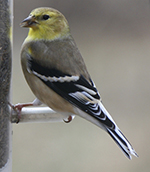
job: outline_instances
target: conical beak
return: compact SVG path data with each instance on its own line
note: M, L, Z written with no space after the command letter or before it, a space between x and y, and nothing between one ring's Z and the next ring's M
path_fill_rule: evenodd
M35 18L36 17L30 16L29 16L23 20L20 24L21 27L31 27L36 24L38 23Z

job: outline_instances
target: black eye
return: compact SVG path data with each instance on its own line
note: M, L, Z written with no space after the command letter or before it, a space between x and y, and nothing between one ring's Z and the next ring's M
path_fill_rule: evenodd
M43 19L46 20L47 20L51 17L48 15L43 15Z

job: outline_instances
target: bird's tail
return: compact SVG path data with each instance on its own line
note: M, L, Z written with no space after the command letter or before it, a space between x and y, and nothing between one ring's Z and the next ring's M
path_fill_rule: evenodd
M121 149L126 156L130 159L132 159L131 155L133 155L137 157L139 156L137 154L129 142L119 129L117 126L115 130L107 128L106 129L109 134L112 138L117 144Z
M111 128L109 124L109 127L106 123L106 125L104 124L106 130L112 138L117 144L121 149L126 156L130 159L132 158L131 155L133 155L137 157L139 156L137 154L129 142L120 130L115 123L112 118L106 110L102 104L103 103L100 103L100 107L102 111L102 113L104 113L107 117L110 123L111 120L112 124L112 126Z

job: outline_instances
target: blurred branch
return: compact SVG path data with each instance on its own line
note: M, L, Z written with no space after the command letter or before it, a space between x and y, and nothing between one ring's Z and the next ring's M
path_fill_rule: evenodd
M12 1L6 0L0 0L0 171L3 172L11 172L12 166L12 144L11 146L12 141L11 132L12 134L10 119L10 113L8 105L10 89L11 71L11 53L12 55L11 47L12 35L11 30L12 32L11 25L11 17L12 19L10 12L12 12Z
M23 108L21 111L21 113L19 117L19 123L29 123L33 122L31 123L46 122L64 122L64 120L67 121L68 117L68 115L65 115L65 116L61 114L57 113L48 107L34 107L30 108ZM16 110L12 109L11 115L12 113L11 119L12 123L16 123L18 120L18 114ZM72 119L76 116L72 115Z

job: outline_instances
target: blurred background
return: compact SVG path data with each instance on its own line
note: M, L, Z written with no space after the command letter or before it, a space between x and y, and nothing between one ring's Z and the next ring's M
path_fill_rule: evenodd
M61 123L23 124L13 124L13 172L74 172L78 171L83 172L99 171L110 172L108 171L123 172L129 171L136 172L150 172L150 129L149 125L150 121L150 4L148 0L87 0L62 0L14 0L14 41L13 64L13 103L32 101L35 97L30 90L23 76L20 63L20 51L21 45L28 33L28 29L19 27L19 23L29 14L32 9L43 6L56 8L64 14L69 22L72 34L83 56L89 71L102 97L103 103L115 120L123 132L130 141L139 155L139 158L133 157L132 161L128 160L116 145L112 139L103 131L97 127L77 116L70 124Z

